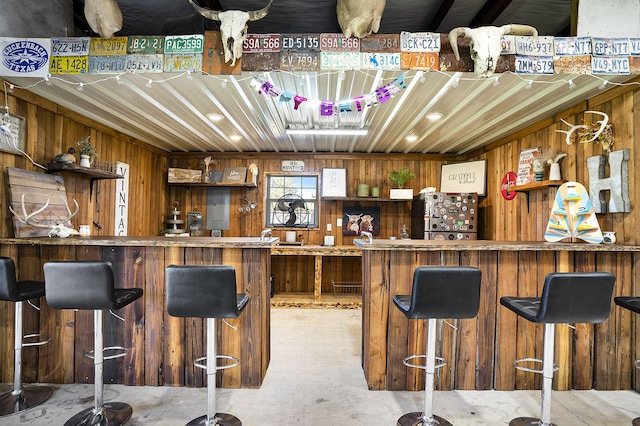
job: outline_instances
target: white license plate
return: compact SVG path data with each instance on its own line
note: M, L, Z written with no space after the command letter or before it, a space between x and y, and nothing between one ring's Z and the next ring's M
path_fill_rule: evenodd
M629 38L592 38L593 56L628 56L630 51L629 46Z
M89 56L90 41L90 37L83 37L81 38L69 38L51 39L51 56Z
M361 69L368 69L391 70L401 70L401 53L371 53L363 52L361 55Z
M553 57L549 56L540 57L536 56L522 56L516 55L515 62L515 72L518 74L554 74L554 68Z
M579 56L590 55L592 51L591 41L591 37L556 37L554 40L554 47L555 55L560 56Z
M343 52L360 52L360 39L353 37L347 38L340 34L324 34L324 33L320 35L320 51Z
M279 52L281 47L280 34L248 34L243 43L243 53L258 53Z
M164 55L161 54L151 55L133 54L131 55L127 55L126 67L127 71L142 73L159 73L163 72L164 64Z
M630 54L632 56L640 56L640 38L629 38L629 42Z
M320 70L343 70L360 69L360 52L320 52Z
M516 36L516 54L520 55L539 56L552 56L554 51L553 48L553 42L554 38L549 36L534 37L530 36Z
M592 59L592 74L612 74L625 75L630 74L630 68L629 57L610 57L594 56Z
M401 32L401 51L410 52L440 52L441 45L440 44L440 34L436 33L417 33Z
M126 71L126 56L89 56L89 74L118 74Z
M202 71L202 54L187 54L183 55L175 54L170 55L165 55L164 62L164 72L175 72L198 71Z
M501 54L503 55L512 54L516 54L516 45L515 36L509 35L503 35L505 36L501 36Z
M197 34L195 35L171 36L165 36L165 53L176 54L186 54L203 53L204 43L204 34Z

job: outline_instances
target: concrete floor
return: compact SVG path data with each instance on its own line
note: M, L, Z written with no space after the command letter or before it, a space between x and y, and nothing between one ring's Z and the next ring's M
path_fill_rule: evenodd
M423 392L368 391L360 364L361 311L357 309L321 309L273 308L272 313L272 359L261 389L223 389L218 391L218 411L235 414L246 426L259 425L280 426L293 425L316 426L366 425L371 426L395 425L398 418L406 412L420 411L423 404ZM435 393L434 412L458 426L507 425L511 418L519 416L540 416L540 391L440 391ZM105 385L105 402L116 401L126 402L133 406L133 415L127 426L171 426L182 425L206 412L206 389L162 387L130 387L119 385ZM552 393L552 421L559 426L590 425L611 425L630 426L633 418L640 415L640 394L632 391L567 391ZM0 425L61 425L75 413L93 405L93 385L54 385L54 394L45 404L22 413L0 418ZM0 391L10 390L10 384L1 384Z

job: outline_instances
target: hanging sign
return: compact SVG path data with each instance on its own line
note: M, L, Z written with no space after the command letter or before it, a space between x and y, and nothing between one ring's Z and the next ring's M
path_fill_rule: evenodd
M115 196L114 233L115 236L126 236L128 231L128 209L129 205L128 201L129 185L129 164L117 161L116 164L116 173L124 177L121 179L116 180Z
M281 171L286 172L303 172L304 170L304 163L303 161L295 160L283 160L281 163Z
M517 194L515 190L509 190L516 185L517 175L511 171L506 173L502 180L501 187L501 191L502 195L506 200L510 200L514 199Z

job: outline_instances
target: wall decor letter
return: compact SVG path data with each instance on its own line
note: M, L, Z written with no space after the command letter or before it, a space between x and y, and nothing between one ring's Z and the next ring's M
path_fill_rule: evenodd
M631 204L629 198L628 165L629 157L629 150L625 148L617 151L611 152L608 157L610 176L607 178L604 177L606 158L603 154L587 158L587 165L589 177L589 194L595 213L607 213L605 196L602 191L610 190L609 208L609 212L613 213L624 212L626 213L631 211Z

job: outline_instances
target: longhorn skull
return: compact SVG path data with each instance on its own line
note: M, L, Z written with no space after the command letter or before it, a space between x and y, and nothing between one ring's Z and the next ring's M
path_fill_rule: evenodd
M482 77L487 78L492 76L495 71L496 65L502 49L500 36L512 34L515 35L530 35L537 37L538 33L535 28L527 25L513 24L498 27L488 26L471 29L467 27L461 27L455 28L449 32L449 41L456 59L460 60L457 41L460 36L471 38L471 41L469 45L471 57L474 62L474 72L476 77Z
M84 11L85 17L90 27L94 32L99 34L103 38L111 38L113 34L121 29L123 25L123 17L116 0L85 0Z
M254 11L240 11L236 10L220 11L216 11L200 7L193 0L189 0L195 10L207 19L220 21L220 31L225 54L225 62L232 61L231 66L235 65L236 60L242 56L242 51L243 43L247 35L248 21L255 21L264 18L267 14L273 1L274 0L270 0L268 5L261 9Z
M386 0L371 0L367 1L357 0L338 0L336 10L338 21L341 29L345 37L348 38L352 35L361 39L367 36L373 32L377 33L380 27L381 18L386 4Z
M48 198L44 206L28 214L25 205L25 194L22 194L21 203L23 217L19 216L10 205L8 208L17 220L24 224L36 227L49 229L49 237L56 237L65 238L73 235L77 235L80 233L73 228L64 225L79 212L79 207L77 202L74 198L75 210L72 214L65 197L61 196L62 199L69 215L65 218L59 218L54 225L41 223L36 220L35 216L44 211L48 206L50 201Z

